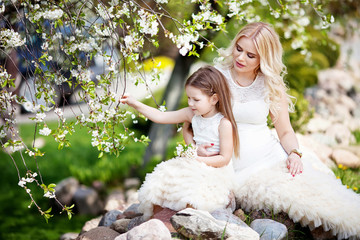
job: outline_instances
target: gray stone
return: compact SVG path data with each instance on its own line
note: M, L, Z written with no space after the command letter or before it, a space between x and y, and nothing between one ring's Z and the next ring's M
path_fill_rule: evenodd
M288 233L286 226L283 224L270 219L257 219L253 221L252 221L250 225L250 227L256 231L260 236L260 240L280 240L285 239Z
M195 239L219 239L223 238L226 239L232 237L239 240L258 240L260 235L246 225L238 225L236 224L218 220L205 211L197 210L190 208L188 208L178 212L173 216L172 216L170 220L175 230L180 233L184 236L188 238Z
M55 193L57 200L58 200L64 205L71 206L73 199L75 193L79 187L79 183L77 179L73 177L69 177L61 181L56 185L55 190L56 191Z
M122 215L122 212L118 210L111 210L104 215L99 223L99 226L103 226L108 227L114 222L117 220L119 215Z
M129 189L133 188L138 189L140 185L140 180L137 178L128 178L126 179L125 179L124 183L124 187L126 190Z
M139 208L139 203L134 203L125 210L124 213L123 213L126 218L131 218L131 219L136 217L139 216L143 215L140 211L139 213L138 206Z
M119 234L119 233L107 227L102 226L93 229L80 235L75 239L77 240L114 240Z
M139 217L136 217L132 219L131 220L128 225L128 228L129 230L135 227L140 225L141 224L145 222L145 221L142 216L137 216Z
M247 226L241 219L233 214L232 213L231 211L224 209L219 209L210 213L214 218L220 221L228 222L229 223L233 223L238 225Z
M103 208L103 205L99 198L98 194L94 189L83 186L82 186L75 192L74 197L74 201L78 210L79 214L90 215L97 215L102 212Z
M123 233L127 232L129 230L128 228L129 222L130 224L131 219L119 219L112 223L113 224L109 227L112 229L122 234Z
M92 219L86 222L82 228L81 233L79 234L81 234L97 227L98 227L100 220L101 222L102 217L100 215L99 217Z
M74 240L80 235L77 233L66 233L62 235L61 235L59 239L60 240Z
M170 232L164 224L160 220L154 219L152 219L148 221L136 227L135 227L129 231L115 238L115 240L136 240L140 239L145 240L172 240Z
M117 210L124 211L126 205L124 192L117 190L112 192L106 197L104 210L106 211Z

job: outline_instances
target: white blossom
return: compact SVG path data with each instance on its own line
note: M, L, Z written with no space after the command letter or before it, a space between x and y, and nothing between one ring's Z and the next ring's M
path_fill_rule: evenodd
M6 137L7 134L6 133L4 130L1 130L0 133L0 139Z
M43 121L46 116L46 114L44 113L37 113L36 115L35 122L43 122Z
M44 136L48 136L51 132L51 129L47 128L49 127L44 127L44 128L39 130L39 134Z
M54 113L58 115L60 117L64 116L63 115L63 111L59 108L55 108Z
M3 47L8 47L10 48L17 47L21 46L25 44L26 40L25 38L22 40L19 33L14 31L13 29L5 29L0 31L0 46Z
M21 187L25 187L26 183L25 179L23 177L20 181L19 179L18 185Z
M42 196L49 198L55 198L55 193L50 191L48 191Z
M162 106L159 107L159 111L164 112L166 111L166 107L162 105Z

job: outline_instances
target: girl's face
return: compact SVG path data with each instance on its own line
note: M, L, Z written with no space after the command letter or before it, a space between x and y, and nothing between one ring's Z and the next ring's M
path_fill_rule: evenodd
M257 51L253 42L250 38L243 36L237 42L233 50L232 57L233 55L233 67L237 74L249 74L250 76L255 75L255 69L259 66L260 62L260 57Z
M187 85L185 89L188 97L188 104L190 108L191 108L195 115L200 115L204 117L211 117L217 113L216 106L217 101L218 103L218 98L216 94L209 96L205 94L199 89L195 87Z

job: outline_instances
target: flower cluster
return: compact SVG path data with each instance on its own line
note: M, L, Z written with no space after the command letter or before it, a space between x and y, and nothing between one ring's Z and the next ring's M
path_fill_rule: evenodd
M175 151L176 156L183 157L189 159L195 159L197 156L197 148L191 144L188 145L181 143L176 147L176 153Z
M0 31L0 47L11 48L17 47L21 46L25 44L26 40L25 38L21 39L21 37L19 33L14 31L13 29L5 29Z

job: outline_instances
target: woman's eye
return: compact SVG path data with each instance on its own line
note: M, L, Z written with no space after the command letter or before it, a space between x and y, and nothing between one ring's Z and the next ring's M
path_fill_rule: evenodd
M242 48L238 47L237 46L237 51L241 52L242 50Z
M248 54L248 57L251 58L255 58L255 56L250 54Z

